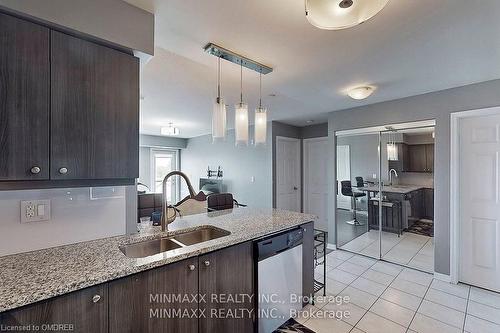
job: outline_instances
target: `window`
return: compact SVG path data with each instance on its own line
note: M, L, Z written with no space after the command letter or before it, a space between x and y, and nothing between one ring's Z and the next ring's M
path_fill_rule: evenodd
M153 189L154 193L162 193L162 183L165 176L170 172L178 169L178 155L177 151L173 150L161 150L151 149L151 164L152 168L151 173ZM166 193L167 197L167 201L170 203L177 201L178 186L174 180L174 176L168 180L166 185L167 189Z

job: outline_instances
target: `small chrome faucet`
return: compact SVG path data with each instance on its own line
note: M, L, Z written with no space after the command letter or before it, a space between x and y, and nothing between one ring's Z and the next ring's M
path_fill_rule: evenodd
M394 169L390 169L389 172L389 184L392 185L393 185L392 178L392 173L394 173L395 177L398 178L398 174L396 170Z
M172 205L168 205L167 198L167 183L168 179L172 176L177 175L181 177L186 181L190 196L192 198L196 195L188 177L182 172L178 171L172 171L165 176L162 183L162 206L161 225L161 229L163 232L168 230L168 224L173 222L176 218L178 210ZM172 216L167 216L169 208L174 212Z

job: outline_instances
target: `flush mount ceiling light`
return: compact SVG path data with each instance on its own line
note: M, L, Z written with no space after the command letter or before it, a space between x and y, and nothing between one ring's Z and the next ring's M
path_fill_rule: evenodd
M371 86L361 86L363 87L358 87L350 89L347 93L349 97L350 97L357 100L361 100L371 96L375 89L375 87Z
M162 127L161 130L161 135L168 136L176 136L180 134L180 132L179 128L173 126L173 123L169 123L169 126L167 127Z
M308 21L313 25L321 29L334 30L346 29L360 24L374 16L383 9L389 0L305 0L305 11Z

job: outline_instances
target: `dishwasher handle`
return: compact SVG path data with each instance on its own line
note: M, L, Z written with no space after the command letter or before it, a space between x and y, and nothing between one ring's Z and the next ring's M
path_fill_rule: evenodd
M303 228L299 228L276 235L271 236L262 240L256 242L256 247L258 262L272 256L276 255L301 244L303 240Z

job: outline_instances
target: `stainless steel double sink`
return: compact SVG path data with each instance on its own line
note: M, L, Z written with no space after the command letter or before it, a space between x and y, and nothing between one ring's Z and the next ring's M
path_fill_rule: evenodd
M230 235L229 231L211 226L204 226L193 231L183 232L176 235L169 237L150 240L120 246L120 251L130 258L141 258L176 249L208 241Z

